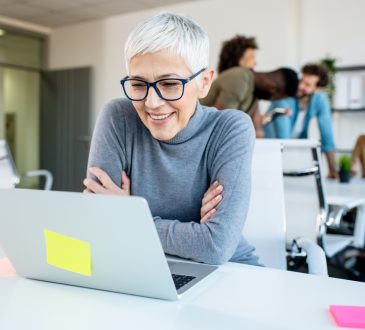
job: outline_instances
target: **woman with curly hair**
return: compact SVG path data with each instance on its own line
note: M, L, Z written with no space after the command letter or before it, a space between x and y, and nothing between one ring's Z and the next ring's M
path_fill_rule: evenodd
M231 39L224 42L220 55L219 60L218 68L218 72L221 73L226 70L236 66L245 67L250 69L254 69L257 65L256 58L256 50L259 48L254 37L246 37L242 35L237 35Z

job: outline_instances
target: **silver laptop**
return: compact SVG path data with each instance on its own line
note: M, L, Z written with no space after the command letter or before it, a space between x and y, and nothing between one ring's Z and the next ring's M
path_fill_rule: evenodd
M176 300L186 291L218 268L215 266L182 261L167 261L158 236L149 207L145 199L138 197L103 196L78 193L41 191L20 189L0 190L0 246L10 260L19 275L28 278L123 293L170 300Z

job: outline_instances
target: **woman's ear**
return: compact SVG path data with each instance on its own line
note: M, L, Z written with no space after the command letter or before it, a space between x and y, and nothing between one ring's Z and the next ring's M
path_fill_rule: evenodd
M215 69L213 68L206 68L202 74L201 80L199 88L199 92L198 96L200 100L201 99L205 97L208 93L210 89L213 79L215 73Z

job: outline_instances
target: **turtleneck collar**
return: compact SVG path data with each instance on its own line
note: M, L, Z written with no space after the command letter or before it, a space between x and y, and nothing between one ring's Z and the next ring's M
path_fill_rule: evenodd
M192 137L198 132L205 117L205 113L200 103L198 101L196 107L196 108L194 113L190 119L186 127L184 128L172 138L168 140L164 141L160 141L160 142L170 144L176 144L183 143L188 140Z

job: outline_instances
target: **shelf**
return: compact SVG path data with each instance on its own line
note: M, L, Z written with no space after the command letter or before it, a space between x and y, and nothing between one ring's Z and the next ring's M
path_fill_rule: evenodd
M345 108L347 109L342 109L332 108L332 112L344 112L348 113L349 112L353 113L360 112L365 112L365 108L351 109Z
M335 149L335 152L341 154L351 154L352 152L352 150L350 149L344 149L338 148L340 149Z
M352 66L342 67L338 67L336 68L336 72L340 72L343 73L341 72L354 71L363 71L365 70L365 66L363 65L360 65L356 66Z

